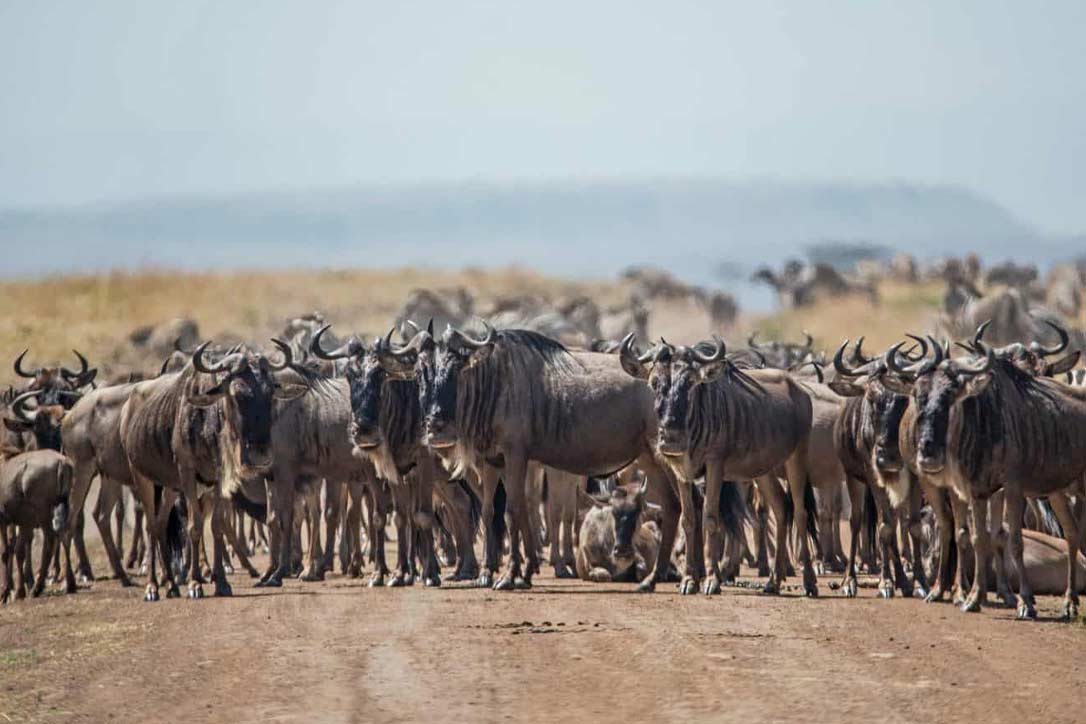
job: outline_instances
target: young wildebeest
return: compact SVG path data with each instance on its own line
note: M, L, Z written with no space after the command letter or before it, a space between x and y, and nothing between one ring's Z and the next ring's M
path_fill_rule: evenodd
M25 569L30 567L31 544L34 528L40 528L44 534L40 571L31 591L32 596L39 596L44 589L48 567L57 538L56 534L64 530L68 516L68 502L73 474L71 462L55 450L37 450L17 454L0 462L0 561L3 565L3 577L0 581L0 603L6 603L11 595L17 599L25 597L26 591ZM18 573L18 585L13 588L13 553L16 559L15 567ZM8 526L16 531L14 540L9 539Z
M398 563L396 572L388 585L403 585L412 576L408 543L411 539L421 545L418 551L423 567L423 583L428 586L440 585L433 545L433 498L435 494L444 502L456 542L458 565L453 580L471 580L478 574L478 567L472 547L473 535L470 519L470 507L465 508L461 503L468 502L456 482L450 481L435 458L421 443L421 414L417 384L412 380L390 379L380 363L377 347L383 344L379 339L369 351L357 340L352 340L337 350L328 353L320 347L321 337L329 327L325 326L313 338L311 349L319 357L330 360L347 359L346 375L350 389L351 403L350 433L358 454L373 463L380 478L387 480L391 488L397 526ZM378 537L383 537L383 531L377 531Z
M579 541L575 551L577 576L586 581L603 582L638 582L647 575L650 565L656 559L660 543L658 524L660 508L644 501L647 486L643 486L631 495L622 487L616 488L606 500L592 496L578 489L580 500L590 506L581 525Z
M978 340L975 346L985 356L979 361L954 360L936 343L933 358L905 367L896 357L896 348L889 353L893 368L913 385L900 387L910 391L914 413L904 420L902 447L907 455L914 452L918 470L937 486L949 488L969 502L975 571L972 587L961 609L975 612L986 602L989 548L988 499L1002 488L1005 494L1010 552L1019 572L1023 570L1022 551L1022 525L1025 496L1048 496L1065 534L1069 550L1077 550L1079 525L1061 493L1067 490L1081 491L1086 467L1086 390L1035 376L1008 359L997 358L994 350ZM1069 555L1064 616L1077 616L1078 602L1075 558ZM1019 618L1034 618L1036 613L1027 575L1022 577L1017 597Z
M722 532L719 512L722 489L737 495L734 484L723 485L725 480L755 480L777 519L775 566L764 588L767 593L777 593L786 575L788 555L785 493L778 482L777 473L784 471L793 500L802 500L808 484L807 455L813 415L811 397L787 372L769 369L742 371L727 358L725 344L717 338L713 351L707 355L695 347L676 347L663 343L656 351L650 368L632 352L632 337L625 339L620 353L623 369L632 376L650 381L660 422L655 447L678 479L688 551L685 575L679 591L684 594L695 593L704 574L701 536L693 496L693 481L703 474L707 483L702 525L709 539L710 565L704 588L706 594L720 593L721 577L719 556ZM808 596L817 596L817 583L806 534L798 537L805 591ZM807 531L806 508L797 505L795 524L800 531Z
M420 331L404 349L396 350L389 345L381 354L382 365L395 376L417 378L424 415L424 441L432 451L477 474L482 482L483 520L488 536L487 555L479 585L489 585L499 563L500 545L493 542L494 497L500 480L504 481L511 545L511 564L494 586L498 591L529 586L539 564L534 533L528 524L524 497L530 460L578 475L606 476L636 460L662 504L661 548L653 569L640 586L649 591L665 576L678 521L678 499L666 473L653 458L656 424L651 389L624 374L613 355L569 351L557 341L526 330L495 330L487 325L485 337L478 340L450 327L437 342L428 330ZM524 534L527 566L522 566L520 540Z

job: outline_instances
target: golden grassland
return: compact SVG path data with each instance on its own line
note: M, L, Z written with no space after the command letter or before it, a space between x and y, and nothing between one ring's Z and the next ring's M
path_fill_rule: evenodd
M338 330L372 334L385 330L410 291L417 288L445 289L463 286L473 293L481 310L497 297L528 294L557 298L585 294L606 305L626 300L630 288L618 280L574 281L551 278L520 268L448 271L414 268L399 270L245 271L196 273L167 271L116 272L102 275L62 276L0 284L0 382L12 382L10 362L23 348L30 348L29 364L57 361L74 365L70 350L76 347L97 364L116 358L133 329L185 316L197 320L202 336L264 340L281 331L287 318L320 309ZM874 305L865 296L827 300L807 308L764 315L744 314L735 329L722 330L728 340L741 344L754 328L765 338L800 339L805 328L815 336L817 346L832 348L844 337L866 334L871 349L891 343L907 330L926 329L939 306L941 286L886 283L880 288L880 302ZM650 332L684 343L712 333L706 314L691 304L670 303L653 306Z

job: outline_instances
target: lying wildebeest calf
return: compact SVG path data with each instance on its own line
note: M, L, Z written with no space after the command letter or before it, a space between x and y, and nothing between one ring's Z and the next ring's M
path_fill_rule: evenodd
M624 486L616 488L608 499L593 497L578 488L581 501L591 506L582 522L579 541L575 553L576 574L583 580L598 582L638 582L646 576L656 559L660 545L661 535L658 526L660 508L645 501L645 486L630 495Z
M0 603L6 603L11 597L17 600L26 596L26 577L23 570L30 552L34 528L41 528L44 534L44 541L40 571L31 591L31 596L39 596L43 591L47 575L47 569L58 534L65 528L68 516L68 501L73 475L73 466L66 457L53 450L37 450L14 455L0 463L0 558L3 568L3 577L0 583ZM18 586L13 586L12 556L17 557ZM15 529L13 540L9 535L9 525Z

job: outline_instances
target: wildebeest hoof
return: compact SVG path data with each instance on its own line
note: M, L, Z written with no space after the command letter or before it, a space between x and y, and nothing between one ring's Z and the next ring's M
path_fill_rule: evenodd
M375 587L385 587L385 578L383 574L375 573L371 577L367 585L372 588Z
M361 568L354 566L349 566L346 572L346 575L348 578L355 579L359 578L361 575Z
M1008 591L1004 591L997 593L1002 603L1005 608L1018 608L1018 603L1017 598Z
M422 579L425 587L441 587L441 580L439 576L432 576L430 577L426 577Z
M926 601L929 594L927 590L922 586L916 586L913 592L913 597Z
M322 572L315 571L313 572L307 572L302 575L300 580L304 582L318 582L324 580L324 576Z
M687 576L680 582L679 591L680 595L692 595L697 593L698 589L698 583L694 578Z
M565 565L559 565L554 567L554 574L556 579L571 579L576 577L574 573Z
M78 576L78 582L82 584L88 584L92 582L91 577L86 574L81 572Z
M139 569L138 575L144 576L148 575L148 564L142 564Z
M144 601L147 602L156 602L160 600L159 592L156 586L147 585L145 592Z
M878 590L878 597L882 599L888 600L894 598L894 592L892 588L886 587L880 587Z
M215 583L215 597L232 597L233 593L232 588L228 582L224 581Z
M769 577L772 572L768 564L764 565L759 565L757 571L757 576L763 578Z
M532 587L532 583L530 577L517 577L514 581L514 585L516 589L521 590L530 590Z
M228 575L234 575L235 571L234 567L230 564L223 563L224 572Z
M820 576L826 574L826 568L822 560L818 560L813 563L813 568L815 575Z
M979 597L971 595L960 605L960 611L967 613L973 613L980 612L982 607Z
M763 585L762 591L763 595L779 595L779 584L774 581L767 581L767 583Z
M1061 616L1064 621L1075 621L1078 617L1078 605L1077 601L1072 601L1068 600L1064 602L1062 610Z
M805 584L804 586L805 596L809 598L815 598L819 597L819 591L817 585L811 585Z
M194 581L189 583L187 597L194 600L203 598L204 596L203 588L201 583Z
M513 576L507 575L503 575L493 586L493 590L500 591L510 591L515 589L515 580Z
M391 577L385 585L390 588L401 587L405 586L405 576L400 573L396 573Z
M636 590L640 593L650 593L654 592L656 583L655 580L650 577L639 583Z
M704 581L703 591L705 595L713 595L720 594L721 588L720 580L715 576L710 576Z
M1037 613L1035 608L1032 604L1026 603L1018 603L1016 617L1019 620L1035 620L1037 617Z
M853 598L857 597L858 587L857 579L849 577L842 583L841 590L843 595L848 598Z
M937 587L928 592L923 600L927 603L941 602L944 595L943 590L937 586Z
M412 574L405 574L403 577L403 585L408 586L413 586L415 582L415 576Z
M477 587L484 588L490 588L493 584L493 580L492 575L489 571L485 571L480 574L477 580Z

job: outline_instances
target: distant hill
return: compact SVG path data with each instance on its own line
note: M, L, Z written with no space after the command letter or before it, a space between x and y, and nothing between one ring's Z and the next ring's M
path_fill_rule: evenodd
M0 210L0 242L6 250L3 276L146 266L191 268L228 267L450 266L523 264L554 274L607 278L630 264L657 264L695 282L726 285L716 274L723 267L742 273L761 263L775 264L812 244L834 238L913 252L924 258L976 249L989 258L1017 257L1040 261L1077 252L1069 240L1049 239L999 205L960 187L896 184L800 183L763 181L664 180L639 182L472 183L260 193L220 198L177 198L81 207Z

